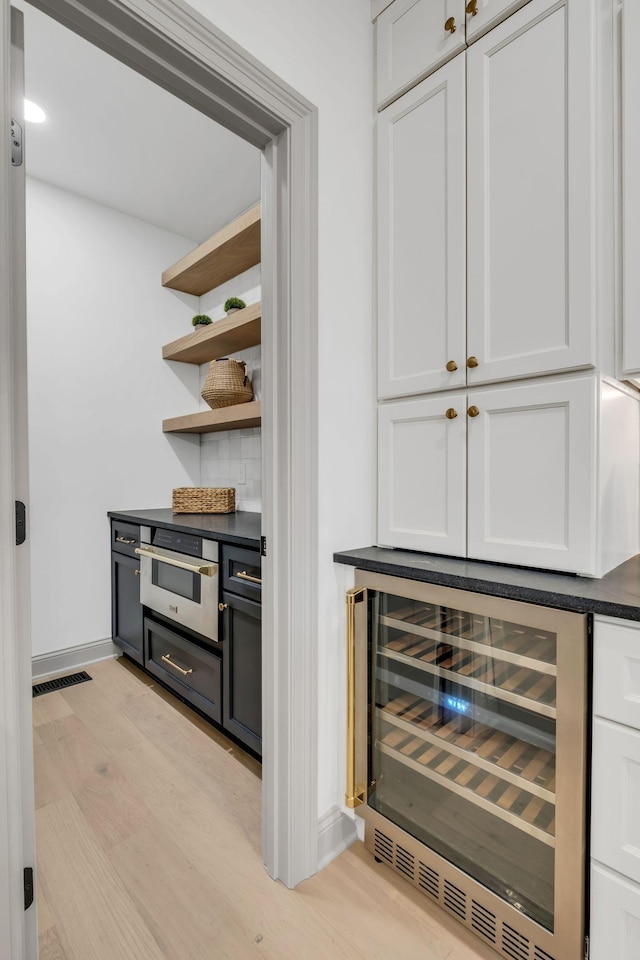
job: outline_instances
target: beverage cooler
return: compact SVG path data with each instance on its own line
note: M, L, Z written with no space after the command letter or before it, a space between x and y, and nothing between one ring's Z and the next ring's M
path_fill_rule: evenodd
M365 844L377 860L389 865L504 957L514 960L581 960L585 951L585 846L587 701L587 629L586 616L357 570L356 587L347 594L348 646L347 802L365 821Z

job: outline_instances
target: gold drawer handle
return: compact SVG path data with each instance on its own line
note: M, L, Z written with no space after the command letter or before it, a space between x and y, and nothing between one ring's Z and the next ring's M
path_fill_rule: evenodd
M458 416L457 411L453 408L448 408L446 412L446 418L450 420L454 419Z
M170 659L170 654L160 656L162 661L163 661L176 670L182 675L187 676L193 673L193 668L185 669L181 667Z
M134 575L138 577L140 574L141 573L139 569L135 569L137 570L134 570Z
M250 575L245 571L242 571L235 574L236 578L244 579L257 584L262 584L262 579L254 577Z
M134 552L141 557L146 557L156 561L180 568L196 574L211 577L215 576L217 569L217 564L213 563L209 564L193 564L157 553L154 547L144 547L142 548L135 548Z
M445 31L450 32L451 34L455 33L457 28L456 26L455 17L449 17L445 23L444 27Z
M123 536L120 536L116 537L116 542L122 543L124 544L131 545L137 542L136 539L121 537Z
M467 360L467 367L470 368L474 368L478 367L479 363L478 359L474 356L470 356Z
M468 16L476 16L478 13L478 4L477 0L469 0L466 6L466 12Z
M449 360L446 365L446 369L448 372L452 372L457 371L458 367L456 362L452 360Z
M223 612L228 608L228 604L220 602L218 605L219 612Z
M468 415L473 418L478 416L480 412L479 408L477 406L473 405L468 408Z

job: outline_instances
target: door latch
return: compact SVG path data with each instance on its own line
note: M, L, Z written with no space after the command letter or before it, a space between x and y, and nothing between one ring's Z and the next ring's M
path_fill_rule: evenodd
M15 501L15 522L16 544L18 546L23 544L26 539L26 508L24 503L20 501Z
M11 158L12 166L21 166L23 161L23 133L21 125L15 120L11 118Z

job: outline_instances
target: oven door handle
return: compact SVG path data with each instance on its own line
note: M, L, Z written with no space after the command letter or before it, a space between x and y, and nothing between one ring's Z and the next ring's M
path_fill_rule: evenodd
M217 569L217 564L193 564L162 555L158 553L151 547L137 547L134 551L138 556L145 557L201 575L211 577L215 576Z

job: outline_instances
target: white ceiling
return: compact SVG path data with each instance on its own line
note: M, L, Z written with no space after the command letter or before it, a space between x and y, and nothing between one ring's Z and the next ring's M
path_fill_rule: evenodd
M25 136L26 173L193 240L199 243L260 198L260 151L24 2L14 3L25 15L25 95L43 107L49 117L45 124L27 124Z

